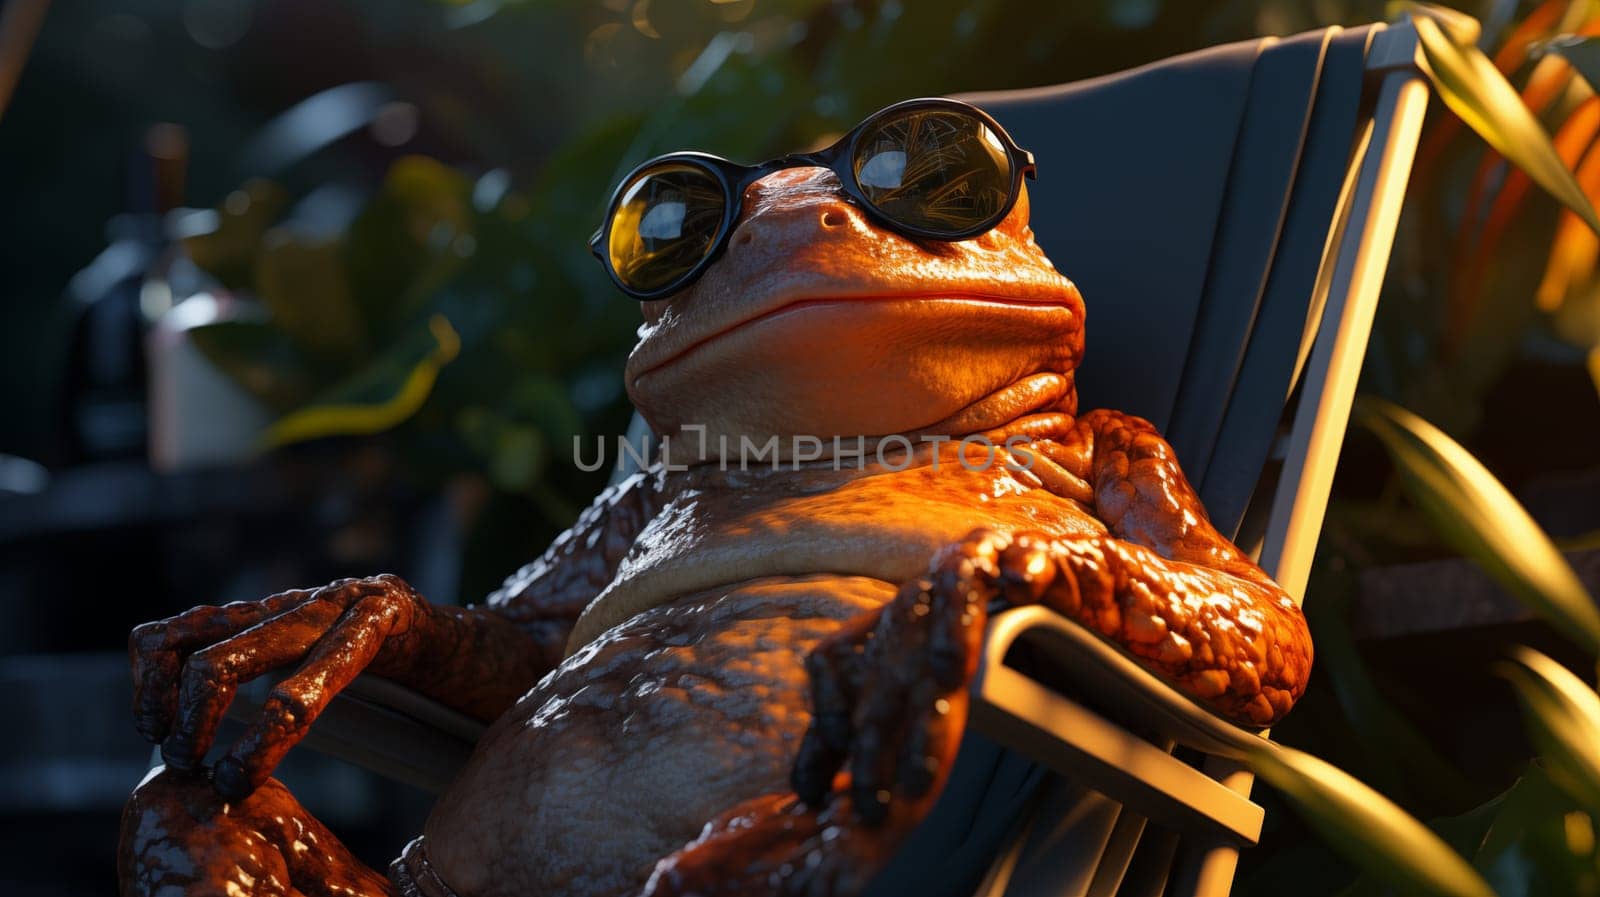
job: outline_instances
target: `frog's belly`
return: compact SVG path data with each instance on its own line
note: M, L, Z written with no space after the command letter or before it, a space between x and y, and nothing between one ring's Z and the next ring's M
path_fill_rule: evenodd
M892 598L896 587L879 579L821 575L759 579L691 595L640 614L573 655L490 728L464 771L433 811L426 828L430 858L443 880L465 897L538 894L542 897L594 897L632 892L642 885L656 861L692 840L709 819L747 798L787 789L789 769L809 719L803 659L810 648L850 618Z

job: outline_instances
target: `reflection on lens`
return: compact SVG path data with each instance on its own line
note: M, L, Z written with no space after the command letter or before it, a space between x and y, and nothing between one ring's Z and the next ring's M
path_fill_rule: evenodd
M978 117L946 109L907 110L871 124L858 139L852 161L854 174L864 196L879 212L895 222L937 234L956 235L996 223L1008 200L1012 181L1011 160L1000 137Z
M665 288L694 268L716 244L724 214L724 192L719 180L711 173L694 165L670 162L641 172L626 187L613 214L608 242L609 261L620 280L632 289L644 292Z

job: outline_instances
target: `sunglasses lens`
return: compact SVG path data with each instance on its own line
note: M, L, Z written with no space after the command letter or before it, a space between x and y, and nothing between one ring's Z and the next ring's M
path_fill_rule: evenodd
M1009 199L1014 175L1011 157L999 135L978 117L951 109L912 109L869 123L857 141L851 165L862 193L877 211L892 221L938 235L958 235L994 225Z
M695 165L668 162L639 173L627 184L613 212L607 245L611 266L620 280L631 289L646 293L667 287L693 270L708 255L719 237L725 209L725 192L717 176Z

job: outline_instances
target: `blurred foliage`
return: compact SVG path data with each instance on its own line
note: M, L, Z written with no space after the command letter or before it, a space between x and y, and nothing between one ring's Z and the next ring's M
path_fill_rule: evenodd
M1471 861L1499 894L1600 895L1600 853L1596 852L1594 822L1600 815L1600 693L1562 665L1529 647L1514 647L1497 672L1512 683L1521 699L1530 739L1540 755L1508 790L1468 812L1436 821L1431 828ZM1407 489L1429 513L1440 533L1453 547L1504 583L1528 607L1584 649L1592 664L1600 655L1600 644L1594 640L1595 603L1545 534L1487 469L1442 431L1400 407L1370 399L1358 406L1357 421L1378 435L1404 477ZM1366 876L1340 893L1346 896L1413 893L1393 888L1394 874ZM1376 744L1409 751L1413 746L1404 739L1381 740L1390 727L1409 728L1393 717L1375 726Z
M1379 436L1402 475L1407 488L1437 530L1457 550L1478 562L1495 580L1591 652L1600 654L1600 610L1556 547L1515 499L1471 454L1432 425L1402 408L1370 397L1356 405L1355 420Z
M1326 839L1323 845L1302 844L1269 858L1241 880L1241 895L1297 894L1366 897L1474 893L1485 884L1499 895L1600 895L1600 852L1596 851L1595 820L1600 818L1600 697L1593 686L1551 658L1528 647L1513 646L1495 668L1520 697L1529 740L1538 754L1507 789L1472 807L1435 817L1428 827L1437 840L1413 824L1405 813L1458 804L1483 786L1466 782L1372 683L1352 644L1339 603L1342 586L1323 567L1317 583L1318 599L1307 607L1316 637L1322 680L1333 687L1355 746L1318 746L1352 754L1365 775L1401 806L1371 795L1365 785L1317 758L1265 748L1251 762ZM1550 539L1485 467L1442 431L1398 406L1368 398L1358 405L1356 421L1378 436L1401 474L1407 492L1426 510L1440 537L1498 579L1531 610L1583 649L1591 665L1600 655L1591 633L1595 599L1578 583L1568 562L1550 547ZM1476 876L1466 874L1455 855L1465 856ZM1343 861L1327 854L1331 847L1343 854Z
M1449 843L1390 801L1344 771L1310 754L1262 740L1248 760L1253 770L1287 797L1330 845L1365 868L1376 879L1391 883L1403 893L1447 897L1494 897L1494 893L1476 870Z
M1509 789L1489 801L1461 815L1438 819L1431 824L1434 831L1459 853L1464 854L1498 895L1568 895L1586 897L1600 892L1591 815L1575 807L1551 782L1545 766L1534 761ZM1341 897L1405 897L1410 894L1370 876L1361 878L1338 892Z
M1486 25L1479 34L1452 34L1448 20L1429 18L1439 7L1405 3L1400 8L1423 13L1420 26L1433 84L1453 114L1433 113L1419 149L1402 225L1366 371L1367 387L1418 411L1450 433L1471 433L1482 423L1483 393L1528 352L1569 363L1600 350L1600 246L1591 202L1600 194L1600 156L1593 147L1600 128L1600 99L1575 63L1587 61L1585 35L1600 32L1600 8L1588 0L1544 0L1531 4L1482 4ZM1499 124L1489 124L1482 115L1491 108L1499 111ZM1514 91L1490 76L1495 69L1507 77Z
M1541 125L1513 87L1476 44L1482 33L1476 21L1452 9L1411 3L1409 19L1417 33L1424 69L1445 105L1521 173L1547 191L1596 232L1600 232L1600 218Z

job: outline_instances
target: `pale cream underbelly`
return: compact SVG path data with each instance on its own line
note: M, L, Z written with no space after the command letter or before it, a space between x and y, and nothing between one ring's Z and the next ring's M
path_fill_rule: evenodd
M937 551L968 536L978 526L1002 532L1031 531L1064 538L1104 535L1107 528L1076 502L1028 485L1005 470L971 471L948 459L943 465L862 477L813 490L706 489L684 491L660 509L637 539L609 585L584 609L568 642L569 654L632 616L678 596L761 576L794 576L818 572L902 582L923 574Z
M803 659L813 645L847 620L892 598L897 585L877 578L825 574L760 578L705 590L655 606L610 629L572 656L491 727L465 770L435 808L426 828L430 858L442 879L464 897L537 894L541 897L593 897L634 892L644 883L656 861L684 845L713 817L748 798L787 789L790 766L809 719Z

